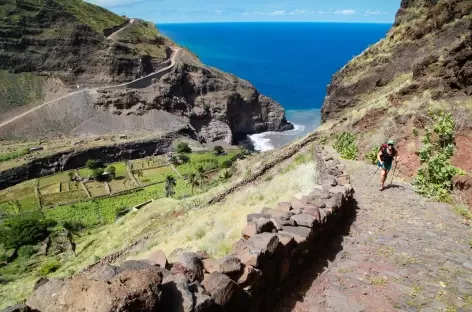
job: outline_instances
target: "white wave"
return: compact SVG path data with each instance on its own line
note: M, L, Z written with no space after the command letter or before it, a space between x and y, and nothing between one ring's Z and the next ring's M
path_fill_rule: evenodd
M271 144L271 139L264 137L269 133L267 132L263 133L262 133L251 135L249 137L254 145L254 150L262 152L271 150L275 147Z
M281 132L271 131L261 133L248 136L254 144L254 149L261 152L268 151L273 149L276 147L271 143L271 139L266 137L269 135L286 136L295 136L301 133L305 130L305 125L300 125L294 124L294 129Z

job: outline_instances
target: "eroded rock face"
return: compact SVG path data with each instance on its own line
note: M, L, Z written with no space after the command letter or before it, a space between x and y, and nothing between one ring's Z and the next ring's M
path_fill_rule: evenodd
M260 94L253 85L232 75L207 67L194 57L184 50L180 50L176 66L172 71L153 83L148 87L138 89L112 90L100 91L96 105L113 110L116 114L120 114L124 111L142 116L151 110L163 110L186 119L205 141L225 141L229 143L234 142L248 134L270 131L279 131L292 129L293 125L287 122L284 109L280 104L265 96Z
M160 287L162 280L162 275L157 269L149 268L149 269L127 270L108 280L87 278L85 275L78 275L65 280L51 280L37 288L27 301L26 304L29 308L36 311L47 312L87 311L91 312L134 311L154 311L157 307L159 303L161 292Z

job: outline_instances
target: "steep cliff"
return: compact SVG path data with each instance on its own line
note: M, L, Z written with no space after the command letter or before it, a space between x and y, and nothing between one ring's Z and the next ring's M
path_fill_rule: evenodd
M243 135L269 130L284 130L293 127L286 121L283 108L277 103L262 95L249 83L204 65L195 57L159 33L152 23L119 16L99 7L80 0L4 0L0 4L0 107L3 111L0 117L0 139L32 139L62 136L87 136L113 134L140 133L175 130L188 123L194 127L202 139L208 141L222 140L233 142ZM142 77L147 77L130 84L124 84Z
M320 130L335 132L346 130L352 131L358 134L361 151L366 152L374 145L389 137L399 139L402 152L412 154L415 150L415 140L411 135L412 126L420 128L424 125L427 108L449 106L464 127L462 134L469 135L472 126L468 123L472 106L472 0L450 0L446 1L428 0L403 0L396 16L395 22L385 39L370 47L333 76L322 110L322 119L324 123ZM457 139L459 150L467 149L467 137Z

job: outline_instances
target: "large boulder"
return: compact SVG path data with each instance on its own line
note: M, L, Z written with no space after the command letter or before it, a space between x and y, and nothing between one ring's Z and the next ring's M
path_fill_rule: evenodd
M292 235L297 243L300 244L304 243L308 241L310 237L312 232L310 228L304 227L300 227L284 226L282 231L281 231L277 234L285 234Z
M211 298L213 299L215 303L221 306L224 306L229 303L232 298L236 293L237 289L236 283L227 276L218 272L214 272L206 276L202 283L203 287L211 294Z
M203 260L203 265L206 272L210 273L217 272L225 274L237 273L241 271L241 263L240 259L234 256L229 256L219 259L207 259Z
M310 214L299 214L301 215L296 215L291 217L295 222L297 226L301 226L311 228L315 225L314 224L319 220Z
M113 278L122 272L123 272L123 268L107 264L103 264L105 265L99 265L95 266L90 270L83 273L82 274L88 278L90 279L97 280L102 280L104 281L109 280Z
M246 239L248 239L254 235L266 232L272 232L276 230L276 227L272 221L266 218L259 218L251 222L244 228L242 232L242 236Z
M136 311L151 312L157 309L161 296L160 286L162 281L162 275L158 270L150 269L127 270L107 281L90 279L83 275L77 275L65 280L51 280L36 289L26 302L26 305L33 310L44 312L74 312L78 311L89 312L104 312L121 311L119 312Z
M165 254L162 250L158 250L158 251L153 252L146 258L147 262L153 265L158 266L162 268L166 268L168 267L168 263L167 258Z
M176 275L169 275L164 278L161 288L162 290L162 300L159 306L158 311L178 312L192 312L195 304L193 295L187 283L187 279L184 275L178 274Z
M203 281L203 264L201 259L199 255L195 253L189 252L184 252L178 255L178 262L186 269L185 274L190 282L197 281ZM174 270L174 268L171 269Z

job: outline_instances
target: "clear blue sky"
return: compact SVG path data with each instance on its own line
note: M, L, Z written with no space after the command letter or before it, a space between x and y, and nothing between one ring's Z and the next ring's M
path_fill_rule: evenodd
M159 23L215 22L236 22L269 21L291 22L302 21L333 22L358 22L393 23L395 14L400 5L400 0L86 0L88 1L103 6L118 14L125 14L130 17L136 17Z

